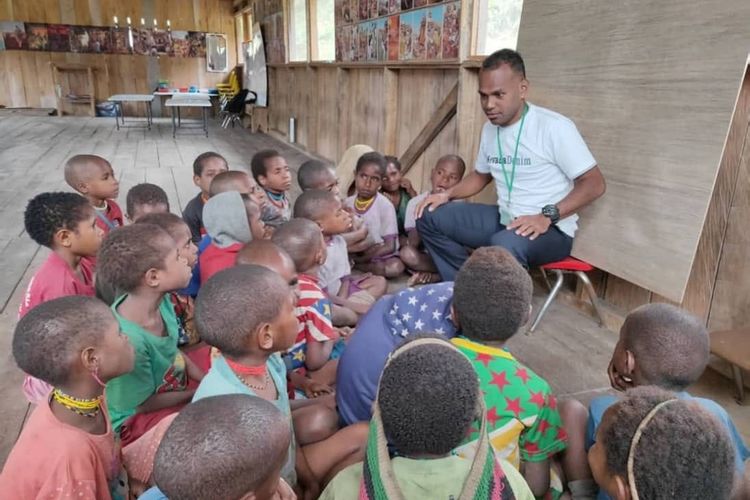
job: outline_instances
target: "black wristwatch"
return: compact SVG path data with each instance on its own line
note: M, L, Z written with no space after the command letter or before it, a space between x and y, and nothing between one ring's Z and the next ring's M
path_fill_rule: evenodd
M550 219L551 224L555 224L559 221L560 217L559 210L556 205L551 204L543 207L541 214Z

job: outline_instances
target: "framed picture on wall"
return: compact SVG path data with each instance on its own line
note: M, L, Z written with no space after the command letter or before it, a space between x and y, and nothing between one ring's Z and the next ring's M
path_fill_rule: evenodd
M165 30L157 29L153 29L152 34L154 41L154 49L158 55L165 55L171 52L171 40L169 32Z
M49 45L49 50L55 52L68 52L71 50L70 41L70 26L59 24L51 24L47 26Z
M203 32L188 31L188 39L190 47L190 57L206 57L206 34Z
M124 28L113 28L111 30L111 52L115 54L131 54L130 39L130 29L126 27Z
M49 49L48 30L46 24L30 23L25 24L27 38L28 50L45 51Z
M27 41L27 36L24 23L20 22L14 22L0 22L0 33L2 33L6 50L24 50L28 48Z
M112 48L111 31L109 27L98 27L92 26L88 28L90 40L89 48L91 53L112 53Z
M170 55L176 57L190 57L190 44L187 31L171 31L171 51Z

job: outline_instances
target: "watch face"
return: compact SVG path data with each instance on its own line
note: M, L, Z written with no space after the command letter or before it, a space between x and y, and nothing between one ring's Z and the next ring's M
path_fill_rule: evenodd
M548 205L542 208L542 214L551 219L554 224L559 218L559 211L556 206L552 205Z

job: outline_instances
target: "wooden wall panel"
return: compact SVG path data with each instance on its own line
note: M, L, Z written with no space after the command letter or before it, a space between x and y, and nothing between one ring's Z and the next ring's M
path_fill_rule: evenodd
M674 300L681 300L685 291L708 206L747 55L747 27L750 23L750 3L744 0L667 0L660 2L629 0L617 3L579 0L573 9L567 0L526 0L520 29L519 48L526 60L531 87L531 100L567 115L576 122L608 179L608 194L583 214L582 228L577 237L574 254L614 274Z
M188 86L211 87L228 79L228 73L207 73L205 58L172 58L164 56L155 59L157 72L149 78L150 57L130 55L84 54L18 51L1 51L0 59L0 104L10 107L54 107L55 100L50 67L51 60L57 64L87 64L102 70L96 74L97 99L101 101L116 93L149 93L156 85L156 79L168 79L173 86ZM31 22L107 25L113 25L113 16L118 16L121 25L129 15L136 26L144 16L149 26L154 16L162 29L169 18L173 30L196 30L227 34L230 69L236 64L236 44L231 0L163 0L159 1L143 0L0 0L0 19ZM126 105L126 114L143 113L143 106ZM82 115L88 111L81 105L79 111Z

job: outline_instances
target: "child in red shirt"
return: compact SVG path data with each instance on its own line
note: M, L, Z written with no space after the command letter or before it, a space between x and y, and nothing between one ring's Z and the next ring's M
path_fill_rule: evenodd
M340 334L332 325L332 304L326 293L321 288L316 274L321 265L325 262L327 254L326 245L321 231L317 224L307 219L294 219L276 229L272 241L288 253L294 262L298 275L298 288L299 298L295 313L299 323L297 337L294 344L284 356L288 369L304 375L307 371L314 372L316 380L327 385L334 385L338 358L343 350L343 341L339 342Z
M41 303L64 296L75 295L94 296L94 263L92 259L96 254L102 242L102 231L96 224L96 217L93 209L85 198L75 193L52 192L39 194L28 202L24 215L25 232L36 242L53 250L30 281L19 308L19 318L25 316L28 311ZM24 393L30 402L37 403L47 395L51 388L47 383L27 375L23 385Z
M134 349L122 333L113 314L105 304L92 297L71 297L53 299L34 309L17 323L12 344L13 355L20 368L54 386L54 391L41 401L31 415L10 454L0 477L0 489L4 498L82 498L89 499L128 498L128 480L121 463L119 446L103 401L104 383L131 370L134 365Z
M112 229L124 225L123 213L115 200L119 193L119 185L111 165L106 159L96 155L85 154L72 156L65 164L64 174L67 184L86 198L94 209L97 217L97 225L103 230L105 235Z
M249 195L243 195L234 191L228 191L213 196L207 201L203 211L203 220L211 242L200 255L199 260L201 285L205 283L209 278L221 270L234 266L237 254L243 245L255 239L262 239L265 234L265 226L261 218L261 211L257 204L253 202Z

